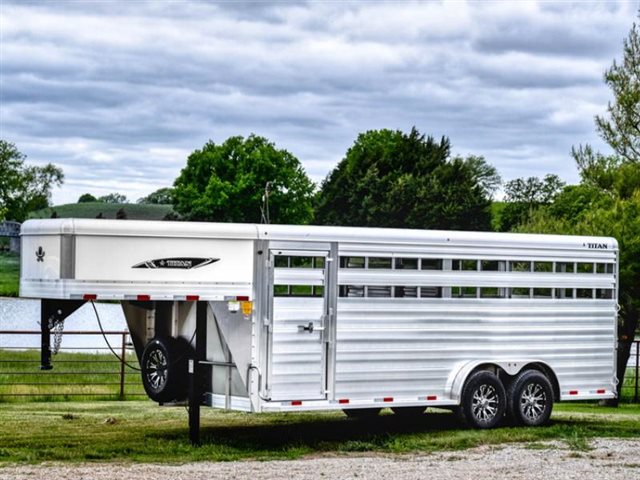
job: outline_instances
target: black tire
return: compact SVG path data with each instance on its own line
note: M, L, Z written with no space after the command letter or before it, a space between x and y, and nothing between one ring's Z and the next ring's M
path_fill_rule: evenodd
M549 380L542 372L535 370L525 370L518 375L509 386L507 390L507 410L510 418L516 425L537 426L545 424L549 420L553 406L553 389Z
M503 384L495 374L487 371L480 371L473 374L468 378L462 391L461 402L459 413L465 423L474 428L483 429L488 429L497 426L503 419L506 409L506 393Z
M364 409L344 409L343 411L347 417L360 420L372 419L378 416L382 408L366 408Z
M399 417L406 418L414 418L419 417L425 413L426 407L422 406L417 407L396 407L392 408L393 413Z
M143 385L146 393L152 400L161 403L183 400L187 397L188 390L187 375L188 353L187 342L182 340L168 337L158 337L149 341L144 350L141 360L141 372Z

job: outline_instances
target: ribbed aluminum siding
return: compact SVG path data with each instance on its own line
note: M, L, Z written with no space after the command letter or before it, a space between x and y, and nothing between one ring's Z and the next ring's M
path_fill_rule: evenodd
M336 377L336 396L342 398L372 398L380 396L409 397L436 395L442 399L446 380L458 362L479 359L503 359L536 358L547 362L557 374L561 390L611 388L614 333L613 313L615 302L603 300L585 300L445 299L363 299L340 299L338 303Z
M444 396L447 379L461 362L477 360L513 360L531 358L547 362L557 375L561 391L574 390L586 391L613 387L616 310L616 300L579 299L441 298L339 298L337 312L335 397L339 398L368 399L384 396L412 400L429 395ZM601 288L616 289L615 274L584 274L497 272L408 271L352 269L340 268L338 285L407 285L516 287ZM416 248L403 248L401 253L363 245L358 247L350 245L340 255L399 256L426 256L438 258L490 258L544 261L551 260L570 262L616 262L616 252L573 251L533 252L503 250L501 255L478 248L457 248L453 255L446 251L419 254Z

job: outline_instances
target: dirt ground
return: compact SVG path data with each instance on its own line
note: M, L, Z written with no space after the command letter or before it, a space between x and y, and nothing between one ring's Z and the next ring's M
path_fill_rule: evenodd
M640 440L598 439L590 442L589 449L575 450L560 442L491 446L485 446L461 451L426 454L335 456L322 456L289 461L198 462L178 465L118 463L49 464L33 466L7 466L0 469L0 480L8 480L45 478L49 480L93 480L130 478L135 480L237 479L265 480L270 479L394 479L490 479L529 480L602 479L611 480L640 478Z

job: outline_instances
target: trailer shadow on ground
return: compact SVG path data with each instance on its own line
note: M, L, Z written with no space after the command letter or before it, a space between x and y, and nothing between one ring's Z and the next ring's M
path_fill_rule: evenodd
M317 414L281 414L270 416L268 423L241 426L237 424L212 426L204 424L201 431L201 445L240 451L253 450L258 456L275 452L367 452L376 451L399 452L414 450L433 451L437 450L469 448L484 443L496 443L512 441L531 441L564 438L573 446L587 443L577 439L596 434L607 436L630 436L628 426L614 423L602 423L602 419L585 417L555 418L543 427L527 428L517 426L507 420L496 430L471 430L454 413L442 410L431 410L426 414L404 417L389 413L367 419L350 419L337 414L327 418L318 418ZM177 439L188 433L183 431L171 433ZM637 425L640 429L640 418Z
M318 419L315 415L299 414L279 415L267 424L244 426L233 425L217 426L208 426L204 424L201 430L202 444L223 444L233 447L273 450L287 449L293 447L309 447L314 449L327 444L341 444L340 450L351 451L366 450L387 445L391 438L404 435L462 430L466 428L452 413L429 413L409 418L401 417L391 414L381 415L377 418L359 419L352 419L337 415L327 418Z

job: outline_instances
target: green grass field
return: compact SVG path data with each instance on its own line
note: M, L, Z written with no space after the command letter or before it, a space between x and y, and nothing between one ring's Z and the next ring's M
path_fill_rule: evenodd
M37 463L47 461L120 461L151 462L225 461L243 459L286 459L321 453L401 453L464 449L485 444L499 444L511 442L527 442L534 448L540 448L543 441L561 440L574 450L588 450L590 438L602 437L640 438L640 406L626 405L616 409L584 404L563 404L557 406L549 426L536 428L506 427L485 431L467 429L460 425L452 414L434 410L417 419L405 420L387 412L376 419L363 422L348 419L340 412L328 412L277 414L247 414L202 408L202 447L194 448L188 443L187 412L183 407L159 407L147 401L134 402L46 403L0 404L0 465L8 463Z
M91 202L87 203L76 203L72 204L58 205L40 210L30 213L29 218L50 218L54 210L60 218L94 218L101 212L104 218L115 219L117 211L121 208L125 210L128 219L137 220L162 220L169 214L174 214L172 205L125 204L114 204L98 202Z
M20 259L18 255L10 252L0 252L0 296L18 296L19 288L20 263Z
M77 353L61 352L52 357L53 370L43 371L39 369L40 361L39 352L35 351L0 350L0 403L59 401L113 400L119 398L120 388L120 362L111 354ZM125 366L125 399L136 399L145 398L139 372ZM126 358L128 363L137 366L135 355L131 351Z

